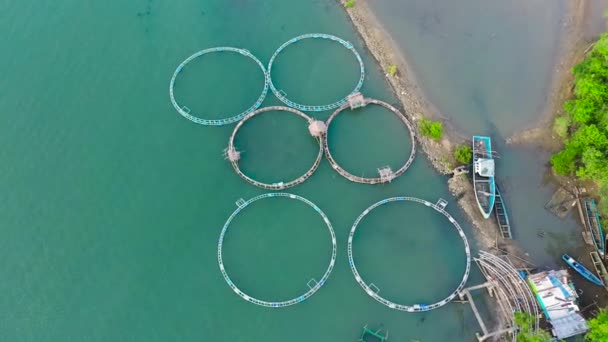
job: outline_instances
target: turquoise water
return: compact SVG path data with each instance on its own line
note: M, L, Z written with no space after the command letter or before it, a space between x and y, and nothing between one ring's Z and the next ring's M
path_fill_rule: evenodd
M265 63L280 44L296 35L313 31L332 33L352 41L363 56L368 73L363 91L368 95L394 102L377 68L356 37L342 10L334 2L238 1L159 1L85 3L65 0L48 3L29 1L3 2L0 43L7 48L0 57L4 72L0 82L0 190L0 226L1 326L3 341L354 341L364 324L385 325L395 341L470 341L478 329L468 306L453 304L430 313L412 314L392 311L369 298L355 282L346 261L346 241L351 224L363 209L385 197L407 194L435 201L439 196L449 199L443 178L436 175L421 155L409 171L391 184L373 187L351 184L333 171L325 160L310 181L290 190L310 199L325 211L335 228L338 246L337 264L327 284L307 302L277 311L255 306L236 296L224 281L217 266L217 242L222 225L235 208L235 200L264 193L241 180L222 156L232 127L200 127L179 116L169 102L168 83L176 65L199 49L222 45L247 48ZM230 275L245 291L267 299L284 299L302 290L309 278L318 277L328 263L329 235L314 212L296 203L269 200L249 206L234 222L226 236L225 255ZM462 242L453 231L424 211L386 207L386 219L377 231L363 221L359 255L366 277L376 278L390 296L407 301L441 299L462 276ZM299 119L270 113L246 124L237 142L242 148L244 169L263 179L288 178L309 166L315 146ZM245 109L258 94L262 79L254 64L244 58L209 56L186 69L176 88L178 100L210 117L218 117L222 109ZM350 122L342 117L331 130L338 159L355 172L370 172L386 164L400 164L408 153L408 138L392 116L367 109ZM280 85L296 99L315 101L338 99L356 77L356 65L340 59L340 51L318 53L313 42L301 47L309 52L287 51L277 69ZM450 203L449 210L464 224L461 213ZM279 104L270 95L264 105ZM315 117L325 119L330 113L315 113ZM434 279L442 280L431 286L425 283ZM406 283L408 291L398 291Z

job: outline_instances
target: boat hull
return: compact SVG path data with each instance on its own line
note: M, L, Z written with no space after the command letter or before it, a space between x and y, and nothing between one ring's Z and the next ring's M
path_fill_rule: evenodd
M591 237L595 248L599 255L603 257L605 253L605 239L603 229L597 209L596 205L595 200L591 199L586 199L584 203L585 203L585 212L586 224L590 232Z
M583 265L577 262L573 258L566 254L561 257L568 265L576 271L582 276L589 281L599 286L604 286L603 281L595 275Z
M494 176L489 177L485 177L476 172L475 165L482 159L492 159L491 139L489 137L481 136L474 136L472 149L473 151L473 181L475 194L478 206L484 218L487 219L491 216L495 202L495 181Z

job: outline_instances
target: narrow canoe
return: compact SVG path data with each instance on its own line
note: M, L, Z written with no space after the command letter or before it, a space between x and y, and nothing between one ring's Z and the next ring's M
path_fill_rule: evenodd
M567 264L581 275L586 279L595 284L599 286L603 286L604 284L601 279L600 279L584 266L573 259L573 258L566 254L561 257Z

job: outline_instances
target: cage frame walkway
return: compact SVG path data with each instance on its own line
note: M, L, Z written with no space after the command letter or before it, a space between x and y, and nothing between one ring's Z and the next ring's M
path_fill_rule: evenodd
M360 94L353 94L352 97L358 97L359 101L356 106L351 103L347 103L343 105L331 114L326 121L327 132L324 136L324 144L325 155L332 168L344 177L352 182L368 184L379 184L389 182L405 173L413 162L416 156L416 137L414 128L405 115L401 113L398 109L383 101L371 98L364 97ZM379 169L380 177L362 177L354 175L342 168L332 156L328 141L329 133L329 129L332 122L338 115L347 109L354 109L366 106L370 104L378 105L387 109L397 116L406 127L409 132L411 143L411 149L409 157L403 165L397 170L393 172L389 168L390 173L388 177L382 175L381 169Z
M277 98L287 106L303 111L310 111L317 112L331 110L337 108L346 103L349 95L355 93L359 92L363 84L365 77L365 69L363 61L360 55L355 48L353 44L341 38L329 34L319 33L308 33L293 38L282 44L273 54L268 64L267 71L267 76L270 89ZM285 48L306 39L322 39L337 42L353 53L359 65L360 71L360 76L357 84L353 90L342 99L330 104L324 105L306 105L297 103L287 98L287 94L282 90L277 89L272 80L272 67L276 59Z
M182 62L175 70L170 81L169 90L170 99L173 106L180 115L193 122L201 125L216 126L227 125L241 120L244 116L260 107L268 92L269 86L269 79L264 64L248 50L234 47L222 46L201 50L191 55ZM205 119L191 114L190 109L186 106L181 106L177 101L175 97L174 90L175 83L178 76L187 64L204 55L219 52L231 52L240 54L253 60L258 66L263 73L264 77L264 86L261 94L253 105L241 113L229 117L218 119Z
M471 264L471 253L469 243L463 230L459 224L445 209L448 202L440 198L437 203L432 203L428 201L413 197L401 196L384 199L375 203L363 211L355 221L351 228L348 239L348 259L351 270L357 282L369 296L389 308L407 312L420 312L432 310L443 306L452 301L462 290L465 286L470 274ZM433 209L446 217L449 221L456 229L463 242L466 256L466 265L463 277L456 289L445 298L437 302L430 304L420 304L406 305L393 302L381 296L371 287L373 283L367 284L360 275L356 267L353 250L353 239L360 221L374 209L380 206L394 202L403 202L401 201L412 202L422 204Z
M227 158L233 167L238 176L254 186L269 190L281 190L295 186L302 183L312 176L319 166L323 157L323 143L324 141L322 137L314 137L317 141L319 145L319 150L316 158L312 166L304 174L297 178L288 182L266 183L258 181L248 176L240 169L238 161L240 159L231 157L231 156L239 153L234 146L234 141L237 134L240 129L247 121L256 116L267 112L274 111L292 113L305 119L308 124L315 122L315 119L296 109L283 106L270 106L258 109L255 111L246 115L242 120L237 123L229 139L229 143L226 152Z
M302 302L314 295L326 282L331 274L335 264L337 253L337 248L336 235L329 219L323 211L312 202L305 198L300 196L288 193L266 193L247 200L240 199L236 202L237 208L229 217L225 223L219 237L217 254L220 271L224 279L230 288L241 298L253 304L265 307L276 308L281 308L297 304ZM267 198L286 198L300 201L306 204L315 210L322 218L330 234L332 246L331 256L329 265L322 277L318 281L313 277L307 283L309 290L303 294L288 300L282 301L267 301L256 298L247 294L237 287L231 279L226 271L222 255L222 249L225 235L232 220L245 208L255 202ZM314 285L310 286L310 282L314 280Z

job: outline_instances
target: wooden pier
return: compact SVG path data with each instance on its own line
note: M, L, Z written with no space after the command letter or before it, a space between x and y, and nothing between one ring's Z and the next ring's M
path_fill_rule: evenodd
M477 332L476 336L479 341L485 341L491 338L504 335L510 335L510 339L514 342L517 340L517 328L513 316L515 312L524 312L533 316L535 320L532 324L531 330L539 329L539 322L538 318L539 312L535 297L529 287L509 260L504 258L484 251L480 251L479 256L474 259L482 273L486 279L485 283L467 288L460 291L459 295L461 299L467 299L473 311L482 331L481 335ZM472 290L484 289L488 289L490 295L494 300L497 305L498 311L502 319L501 323L495 331L490 331L486 325L470 293Z

